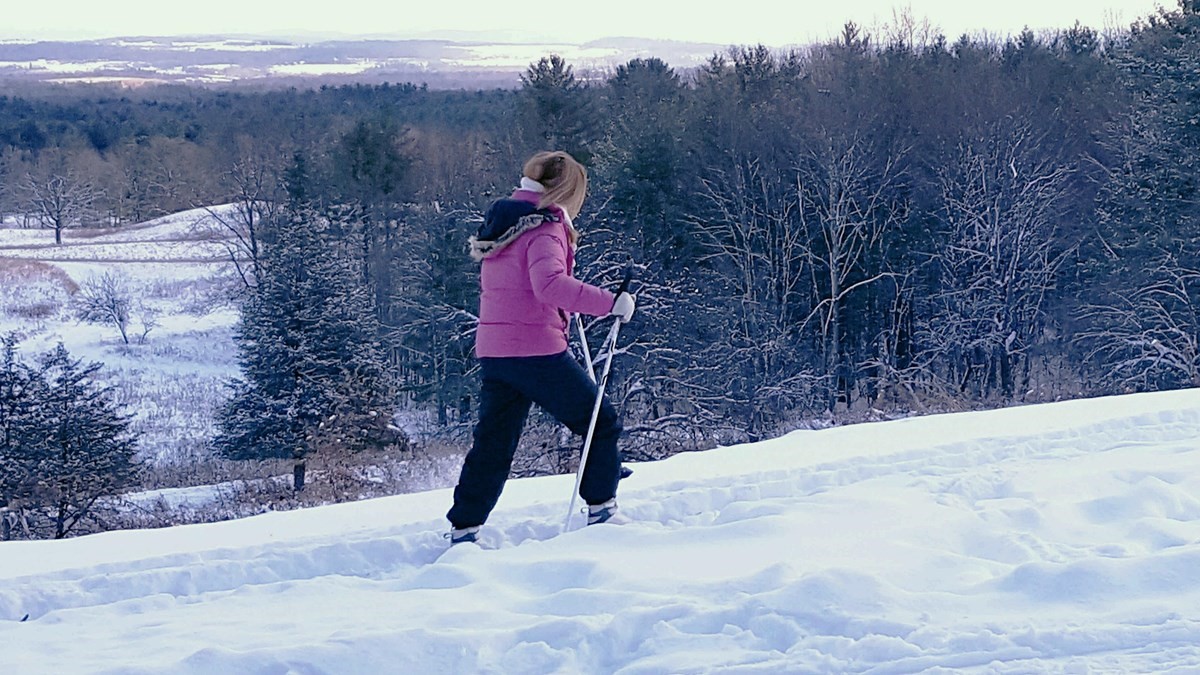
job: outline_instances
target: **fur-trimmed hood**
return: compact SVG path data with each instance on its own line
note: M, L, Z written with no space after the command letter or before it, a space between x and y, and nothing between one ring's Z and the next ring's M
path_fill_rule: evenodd
M538 209L536 204L524 200L508 198L496 201L489 208L485 215L485 219L477 234L469 238L469 252L472 258L478 262L497 254L523 234L542 225L546 222L559 222L560 218L551 209Z

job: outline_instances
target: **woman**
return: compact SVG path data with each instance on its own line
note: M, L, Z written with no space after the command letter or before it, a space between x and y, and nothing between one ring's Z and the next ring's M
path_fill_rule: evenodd
M483 371L478 418L472 447L465 459L448 516L452 526L451 543L475 541L477 533L496 504L508 476L524 423L533 402L540 406L578 435L586 434L597 392L596 385L568 352L569 314L614 315L627 322L635 311L635 298L626 292L618 296L572 277L577 232L571 223L581 209L586 194L587 178L585 168L565 152L540 152L526 162L520 186L510 197L493 203L477 236L471 238L471 255L482 264L480 308L475 350ZM615 497L620 468L617 441L622 429L613 406L605 399L601 406L579 493L588 505L588 524L607 522L617 513Z

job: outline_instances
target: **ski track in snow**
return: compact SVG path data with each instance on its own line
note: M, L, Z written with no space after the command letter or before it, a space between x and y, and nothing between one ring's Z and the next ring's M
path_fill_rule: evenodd
M167 543L153 543L154 533L115 533L55 543L90 555L106 537L105 559L43 556L53 543L5 543L0 563L0 660L17 659L3 672L344 673L350 672L623 673L1200 672L1200 393L1121 398L1116 416L1069 421L1090 402L908 420L793 434L761 444L687 455L638 467L619 495L631 525L587 528L559 536L570 477L511 481L478 546L445 547L441 515L449 505L448 490L320 509L321 522L306 530L303 511L236 522L171 529Z

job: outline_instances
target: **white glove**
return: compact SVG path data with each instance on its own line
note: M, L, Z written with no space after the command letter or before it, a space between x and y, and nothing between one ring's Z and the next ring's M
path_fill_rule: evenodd
M634 313L636 304L635 297L627 292L622 292L615 300L610 316L614 316L619 317L622 323L627 323L632 317Z

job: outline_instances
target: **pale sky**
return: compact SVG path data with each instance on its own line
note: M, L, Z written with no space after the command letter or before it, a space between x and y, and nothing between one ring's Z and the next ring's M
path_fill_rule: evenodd
M300 0L207 0L175 4L161 0L9 0L0 15L0 39L71 39L100 37L223 34L386 36L406 37L444 31L483 31L544 40L552 38L573 44L600 37L629 36L730 44L801 44L829 39L849 20L870 28L892 20L894 10L908 7L917 19L926 18L952 40L964 33L1014 34L1026 25L1035 30L1071 26L1077 21L1096 29L1123 27L1164 5L1175 9L1176 0L1008 0L980 2L965 0L742 0L720 3L703 0L567 0L561 3L502 0L344 0L312 3Z

